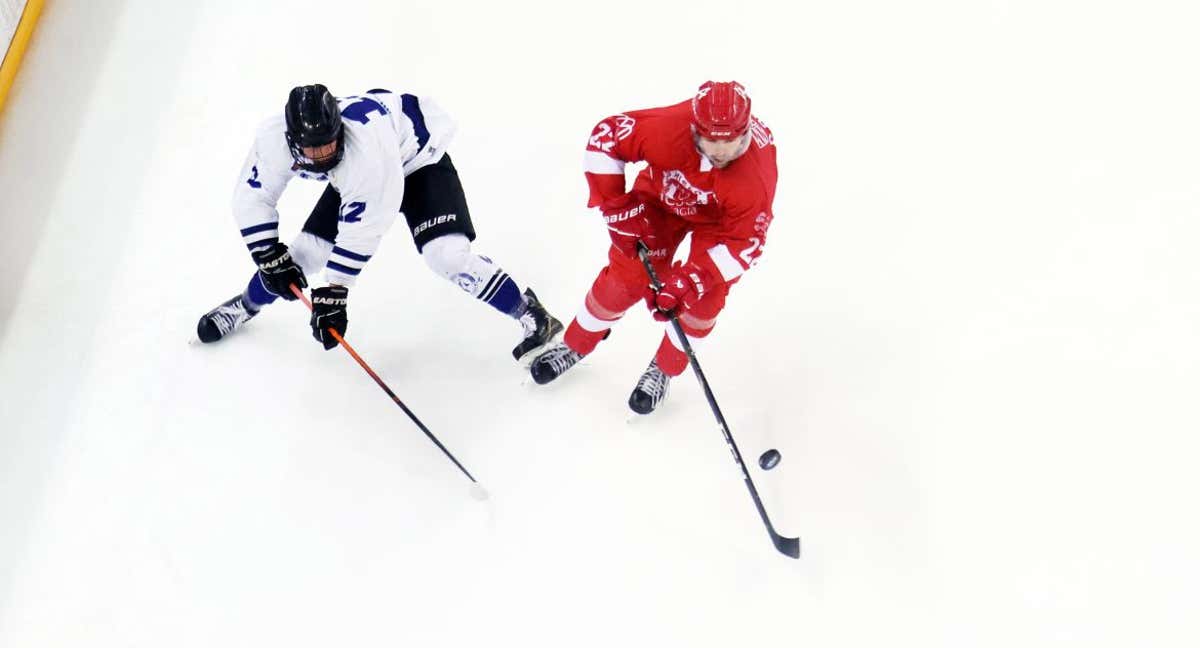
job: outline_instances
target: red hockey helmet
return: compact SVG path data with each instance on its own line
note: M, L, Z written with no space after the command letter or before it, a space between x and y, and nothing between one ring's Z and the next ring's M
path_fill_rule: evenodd
M724 82L707 81L701 86L692 101L693 119L697 134L707 139L716 140L734 140L745 134L749 127L751 111L751 101L743 86L736 81Z

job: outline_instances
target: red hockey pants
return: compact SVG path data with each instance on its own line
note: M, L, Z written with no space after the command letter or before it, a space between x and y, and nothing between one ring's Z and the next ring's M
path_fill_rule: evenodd
M564 343L573 350L584 355L590 353L628 309L651 294L649 279L640 260L626 256L615 247L609 249L609 264L600 271L586 297L584 304L564 334ZM693 345L711 332L724 305L728 290L728 284L719 283L689 309L678 311L681 325ZM669 223L666 219L654 218L655 235L651 252L655 271L660 275L668 269L673 254L686 233L686 222ZM684 372L688 361L672 325L668 323L655 357L659 366L666 375L677 376ZM703 250L693 250L692 254L705 254Z

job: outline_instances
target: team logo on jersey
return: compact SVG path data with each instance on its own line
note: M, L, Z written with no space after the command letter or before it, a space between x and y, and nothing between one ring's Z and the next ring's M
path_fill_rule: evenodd
M599 123L593 131L589 139L589 147L608 153L620 141L626 138L632 133L636 120L626 115L622 114Z
M700 189L691 184L687 179L684 173L678 170L668 170L663 173L661 200L666 205L674 210L678 215L685 216L696 214L697 205L708 205L715 197L714 192Z
M618 141L625 139L632 133L636 120L624 114L616 115L617 125L617 129L616 133Z

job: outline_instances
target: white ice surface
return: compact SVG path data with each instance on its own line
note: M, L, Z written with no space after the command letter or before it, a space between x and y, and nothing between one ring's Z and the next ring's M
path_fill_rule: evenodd
M800 3L657 2L555 3L59 0L48 4L0 128L0 246L7 271L0 297L0 647L529 646L1198 646L1200 443L1200 134L1195 3L1030 0ZM603 260L607 237L585 204L580 150L594 121L618 110L677 102L706 78L740 78L778 139L781 180L765 261L739 285L701 359L779 529L803 537L805 557L793 562L773 552L694 379L680 377L663 412L633 422L623 402L658 341L658 328L636 311L587 363L547 389L530 385L508 356L516 328L427 271L402 228L393 231L353 292L349 339L489 490L490 500L475 502L464 479L342 352L322 352L310 338L302 305L278 304L220 346L188 345L198 315L239 290L252 270L229 213L231 189L257 120L280 108L291 86L320 80L343 95L379 86L432 94L461 121L453 151L480 234L477 245L569 320ZM284 199L285 233L295 232L321 187L299 182ZM775 471L759 471L753 459L772 446L784 455Z

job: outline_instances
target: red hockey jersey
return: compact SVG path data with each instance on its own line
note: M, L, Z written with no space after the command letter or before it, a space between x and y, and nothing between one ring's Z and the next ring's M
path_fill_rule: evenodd
M728 282L737 279L759 259L766 241L766 232L773 218L772 206L777 182L776 151L770 130L752 115L748 150L724 168L716 169L698 150L693 140L691 100L670 106L623 113L606 118L595 127L588 142L584 161L585 173L590 189L589 208L620 199L625 193L625 164L644 161L650 165L639 173L632 190L654 200L665 213L690 222L693 235L691 257Z

